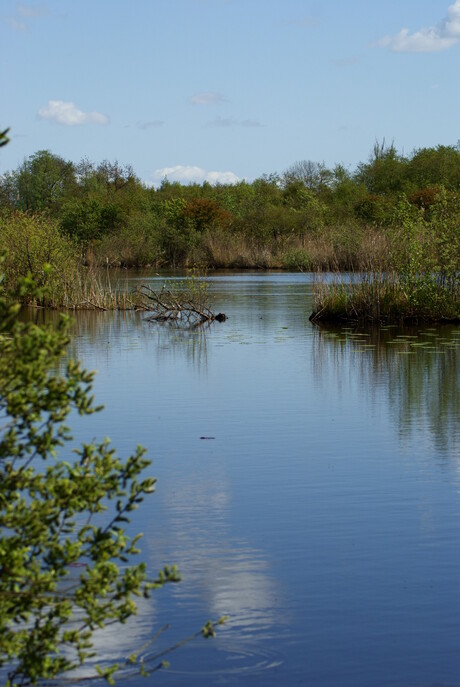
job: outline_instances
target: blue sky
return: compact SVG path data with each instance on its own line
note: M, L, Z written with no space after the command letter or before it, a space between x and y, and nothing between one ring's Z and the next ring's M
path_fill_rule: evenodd
M157 184L166 174L170 180L223 182L245 178L251 180L265 173L282 172L297 160L323 161L331 166L339 162L353 170L358 162L367 159L375 140L385 139L407 154L420 147L457 143L460 136L460 0L268 0L46 0L42 3L0 1L0 128L11 127L11 142L0 154L0 173L14 168L34 152L44 149L76 162L85 157L97 163L105 159L131 165L146 184Z

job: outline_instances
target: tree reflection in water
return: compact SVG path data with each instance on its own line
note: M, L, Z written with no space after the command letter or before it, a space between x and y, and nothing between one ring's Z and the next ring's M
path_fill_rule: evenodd
M459 450L458 442L460 415L460 331L458 327L446 326L434 328L426 328L421 325L417 327L344 328L316 327L314 335L314 354L311 360L316 381L327 384L327 376L333 374L340 390L345 375L354 376L362 391L372 403L377 391L384 388L388 397L388 404L399 432L401 439L410 438L422 428L428 431L438 451L445 453Z

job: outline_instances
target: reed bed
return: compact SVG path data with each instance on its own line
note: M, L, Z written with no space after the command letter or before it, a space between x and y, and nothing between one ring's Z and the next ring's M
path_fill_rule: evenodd
M386 249L378 268L371 259L361 278L352 280L347 284L338 274L334 283L328 285L318 284L312 320L361 320L371 322L423 321L460 321L460 230L456 214L450 211L445 195L441 194L437 205L428 218L414 209L406 199L402 198L395 208L393 224L386 229Z
M113 288L107 275L93 269L80 268L76 270L71 281L63 277L58 284L57 288L45 291L46 307L56 309L79 310L135 310L141 306L141 297L139 293L118 287Z
M421 274L413 278L394 272L379 271L365 274L359 282L347 283L338 274L336 281L331 284L317 283L313 313L310 317L310 321L360 321L372 323L411 322L423 321L440 322L444 321L455 322L460 321L460 278L444 279L440 274Z
M370 264L375 268L382 266L388 254L388 242L385 232L371 227L362 230L350 225L349 227L329 227L308 233L275 236L266 241L249 234L234 234L216 233L205 237L200 261L213 268L267 269L284 269L292 271L362 271L368 268Z

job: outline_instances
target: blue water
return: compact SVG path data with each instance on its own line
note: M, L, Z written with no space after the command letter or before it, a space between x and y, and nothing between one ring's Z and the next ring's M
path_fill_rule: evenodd
M157 492L132 516L131 531L143 531L142 555L153 575L166 563L178 563L183 581L155 592L150 600L141 600L138 617L122 629L112 628L96 637L102 660L119 660L140 649L146 660L196 631L209 619L229 618L213 640L196 639L166 656L172 665L151 678L158 685L311 685L315 687L383 687L460 685L460 333L458 328L385 328L381 330L320 329L308 322L314 281L310 274L211 274L209 287L216 311L226 312L228 321L190 332L146 323L141 314L83 313L77 316L73 349L88 369L98 369L93 391L104 412L72 423L78 439L109 436L123 456L141 443L152 459L151 474L158 478ZM170 625L152 645L141 648L164 625ZM143 678L125 677L122 684L145 685ZM151 275L151 286L161 286L162 279Z

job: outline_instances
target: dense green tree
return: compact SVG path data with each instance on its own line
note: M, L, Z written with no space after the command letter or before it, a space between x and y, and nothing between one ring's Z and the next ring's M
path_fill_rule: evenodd
M460 150L459 145L455 146L438 146L435 148L425 148L414 151L407 165L407 176L409 181L416 190L436 186L442 186L449 190L460 192Z
M356 221L356 209L363 200L367 194L366 187L354 179L352 173L341 164L337 164L332 173L332 177L330 185L330 192L326 198L329 221L333 223L342 222Z
M160 235L160 242L161 248L164 254L173 267L177 267L182 264L186 264L188 257L192 255L200 240L200 234L197 230L192 218L186 214L187 203L184 198L172 198L163 202L162 212L164 220Z
M65 198L74 194L77 188L75 170L72 162L68 162L46 150L42 150L29 157L19 168L15 173L15 187L17 198L17 209L29 211L46 211L52 214L57 215Z
M70 237L74 237L85 246L91 241L99 239L104 233L104 224L102 215L103 207L103 203L98 197L88 197L71 199L64 204L60 216L60 224L63 231Z
M7 172L0 176L0 210L7 211L11 211L17 207L18 195L17 183L15 173Z
M106 160L97 166L84 158L75 168L78 187L78 193L63 204L60 215L62 229L69 235L74 237L86 247L93 241L98 241L108 234L121 233L130 221L131 216L141 213L148 215L151 209L148 193L134 174L131 166L122 167L117 161L112 163Z
M328 187L332 178L332 172L326 166L324 162L316 162L309 160L302 160L296 162L287 169L283 176L283 183L286 185L293 183L300 182L308 189L318 192Z
M383 138L382 143L376 142L369 160L367 163L360 163L357 170L356 177L357 182L364 184L370 194L397 194L405 191L407 159L399 155L393 143L388 146Z

